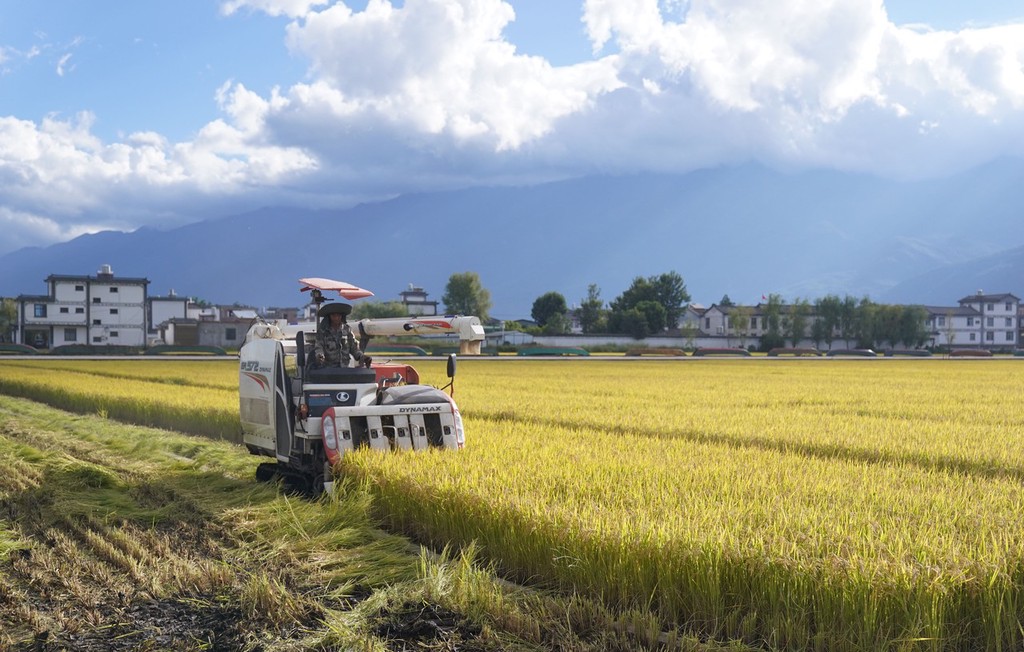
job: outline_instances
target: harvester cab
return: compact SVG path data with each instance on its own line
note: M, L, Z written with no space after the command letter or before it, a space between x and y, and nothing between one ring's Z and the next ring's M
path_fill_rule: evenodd
M283 477L312 495L333 488L334 469L345 454L362 447L383 451L422 450L433 447L460 449L465 446L463 422L452 395L456 364L454 354L448 360L449 393L421 383L412 365L376 362L368 366L351 366L357 356L351 356L349 365L321 366L311 356L319 324L278 327L259 322L250 328L240 352L239 400L243 442L251 453L275 459L258 467L257 478ZM350 326L358 334L360 353L365 353L368 342L375 336L454 332L460 339L460 353L478 354L485 335L478 318L469 316L382 319L361 319ZM316 278L299 280L318 309L329 300L323 293L334 291L349 300L372 296L372 292L342 282Z

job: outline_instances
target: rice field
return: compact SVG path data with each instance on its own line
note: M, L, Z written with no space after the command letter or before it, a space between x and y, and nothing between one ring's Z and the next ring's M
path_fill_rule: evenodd
M341 473L361 480L374 497L375 511L392 527L436 545L477 545L480 553L510 579L596 598L613 609L649 611L666 633L787 650L1016 650L1024 646L1024 523L1024 360L899 360L503 361L462 359L455 394L466 422L468 449L456 454L381 455L364 450L343 460ZM84 412L123 409L125 415L156 419L164 409L180 430L225 437L237 424L235 365L198 373L195 387L169 380L189 377L170 363L149 377L149 362L102 362L54 371L50 362L0 363L0 391L49 400L54 396ZM443 362L416 364L426 382L442 384ZM193 406L191 423L180 405Z

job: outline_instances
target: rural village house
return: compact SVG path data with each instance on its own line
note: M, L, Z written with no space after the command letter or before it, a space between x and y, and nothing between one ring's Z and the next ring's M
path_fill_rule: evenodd
M64 345L121 346L139 347L159 343L237 348L242 344L248 327L257 316L289 323L313 318L309 308L271 308L260 314L254 307L199 305L171 290L167 296L147 296L148 280L144 278L115 277L109 265L103 265L95 276L53 274L46 278L47 295L19 295L16 299L17 308L16 341L38 348L51 348ZM980 292L961 298L956 306L924 306L926 313L927 346L938 347L1010 350L1018 348L1024 329L1024 308L1019 297L1009 293L987 294ZM674 330L645 339L648 345L678 347L758 347L768 327L764 304L745 306L714 304L707 308L695 303L686 306ZM576 346L606 343L638 343L628 336L581 336L578 319L572 318L573 336L536 336L537 343ZM410 316L436 316L438 302L429 300L423 288L411 285L399 295ZM798 345L808 347L821 346L809 337L816 315L807 314L806 338ZM831 348L846 348L849 343L833 333ZM786 318L794 306L782 305L781 316ZM503 332L504 340L494 344L508 344L508 332Z

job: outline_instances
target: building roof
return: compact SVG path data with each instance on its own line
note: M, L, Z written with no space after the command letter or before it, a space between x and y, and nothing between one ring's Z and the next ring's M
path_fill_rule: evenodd
M75 275L51 274L45 280L48 284L52 281L73 281L102 282L106 283L113 282L128 284L140 284L147 285L151 282L145 278L123 277L100 275L96 276L86 275Z
M930 316L978 316L981 314L976 309L969 306L960 305L958 306L923 306Z
M978 294L967 296L958 300L959 303L990 302L1001 302L1010 299L1020 302L1020 298L1011 293L991 294L983 294L979 292Z

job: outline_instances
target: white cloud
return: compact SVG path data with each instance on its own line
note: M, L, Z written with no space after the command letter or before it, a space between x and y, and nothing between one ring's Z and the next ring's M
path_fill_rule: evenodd
M223 15L231 15L244 8L263 12L273 16L281 16L296 17L303 16L309 13L313 7L328 4L327 0L229 0L221 4L221 11Z
M66 54L62 55L58 61L56 68L56 75L63 77L66 71L66 67L72 56L71 52Z
M411 0L399 9L384 0L370 0L364 12L354 13L341 2L288 26L289 48L310 59L315 76L340 94L344 101L358 105L360 113L377 115L396 125L406 125L419 133L450 136L457 142L483 141L498 151L517 148L549 133L558 118L588 109L597 97L619 86L612 57L576 66L557 68L540 58L516 54L514 46L502 38L502 30L515 17L511 6L499 0Z
M658 131L676 148L701 151L712 145L710 139L730 141L738 136L746 141L738 151L720 147L723 162L733 155L800 165L824 165L906 176L935 173L955 159L965 166L1001 154L1022 154L1020 105L1024 86L1024 24L953 32L922 32L890 24L881 0L792 0L767 4L756 0L692 0L682 20L666 20L656 0L586 0L584 19L596 50L612 43L621 51L620 77L638 94L650 93L652 85L671 100L641 103L634 119L658 121L644 129ZM923 139L920 125L932 125ZM999 131L1005 138L990 138Z
M0 228L4 233L5 244L11 249L32 246L44 246L53 242L72 239L78 236L110 229L123 228L124 224L114 223L66 224L55 219L36 214L14 210L0 205Z
M300 199L305 205L327 205L421 189L499 182L525 182L592 172L675 171L752 159L789 166L822 166L903 176L940 174L1005 154L1024 156L1024 24L949 32L894 26L880 0L585 0L581 14L595 53L593 61L558 67L539 57L520 54L504 33L515 16L512 4L498 0L407 0L398 7L385 0L369 0L365 11L353 12L345 3L310 0L229 0L220 6L226 16L248 9L286 18L285 41L293 54L310 62L306 79L262 95L235 81L225 81L213 99L223 114L184 142L170 142L157 133L137 133L110 145L93 136L91 114L33 122L0 117L0 185L6 210L95 226L93 211L110 209L114 219L142 221L196 212L195 205L223 202ZM59 69L66 72L71 59L62 58Z
M175 144L154 133L135 133L121 143L105 144L92 134L93 116L85 112L68 121L49 116L39 124L13 118L0 118L0 185L3 189L2 204L8 215L48 216L34 222L33 232L41 236L90 232L98 224L128 228L170 217L198 219L208 214L192 211L197 201L212 200L219 208L224 197L243 207L266 196L257 189L273 187L300 173L316 169L316 162L299 148L277 146L263 141L262 134L228 122L216 121L204 127L193 141ZM228 113L244 114L242 107L250 99L241 86L225 98ZM0 251L8 251L18 243L13 231L0 238ZM62 224L59 232L45 226L50 222Z

